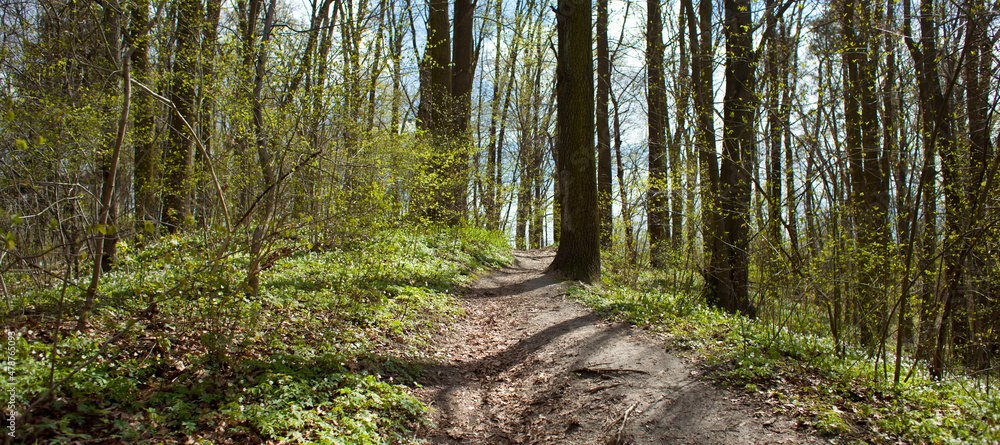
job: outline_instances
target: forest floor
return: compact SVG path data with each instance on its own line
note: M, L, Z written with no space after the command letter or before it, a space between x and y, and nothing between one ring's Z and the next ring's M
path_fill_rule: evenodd
M419 437L432 443L449 444L740 444L827 443L791 418L778 414L749 396L714 386L703 378L696 360L671 351L653 334L620 322L607 322L587 308L566 299L565 291L571 285L544 271L554 256L554 250L515 251L513 265L478 279L462 293L464 313L436 343L438 362L426 368L423 385L414 394L431 409L431 423L418 431Z

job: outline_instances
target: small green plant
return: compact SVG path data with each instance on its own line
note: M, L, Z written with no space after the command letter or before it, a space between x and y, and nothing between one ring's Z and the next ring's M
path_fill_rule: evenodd
M26 441L64 444L107 437L133 443L234 441L241 443L253 440L305 443L385 444L409 441L408 431L423 420L425 409L405 387L417 378L437 323L459 313L451 290L481 269L510 262L510 248L501 235L480 230L410 227L384 230L322 250L291 237L275 244L278 253L261 273L260 294L248 296L244 282L247 259L244 246L230 245L219 262L206 253L213 243L194 235L168 236L141 249L126 249L119 268L107 275L92 317L93 330L79 334L63 329L56 345L54 316L30 321L17 345L19 382L24 382L23 402L30 403L56 382L66 379L34 413L33 424L18 431ZM59 296L46 288L23 298L38 311L56 311Z
M849 440L892 443L903 440L919 443L997 443L1000 439L1000 399L996 388L965 377L935 381L918 368L909 379L894 387L882 363L877 363L863 350L843 347L838 355L834 339L816 329L798 330L726 314L702 304L696 297L663 290L668 283L640 278L635 286L616 284L613 279L603 287L575 287L569 290L571 296L610 317L644 326L659 333L675 348L692 351L702 357L711 377L720 383L749 392L763 398L779 400L775 405L811 424L821 433ZM908 369L915 365L905 358L902 364Z

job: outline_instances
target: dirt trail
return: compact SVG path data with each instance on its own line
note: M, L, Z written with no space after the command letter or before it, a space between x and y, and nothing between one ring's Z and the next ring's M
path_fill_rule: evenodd
M432 408L432 425L419 431L419 436L434 444L707 444L827 443L796 429L796 422L753 406L738 395L699 380L697 368L669 351L651 334L622 323L609 323L581 306L565 300L566 284L543 272L555 253L550 250L516 251L514 264L496 273L478 279L462 297L466 313L438 343L441 352L440 363L427 369L427 380L416 396Z

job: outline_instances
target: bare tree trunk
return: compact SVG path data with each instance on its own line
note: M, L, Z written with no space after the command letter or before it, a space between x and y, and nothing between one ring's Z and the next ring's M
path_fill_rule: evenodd
M156 152L154 141L154 102L150 95L143 93L134 98L133 148L134 169L133 178L134 204L134 218L137 225L158 220L158 206L156 200L156 167L159 156ZM155 85L151 84L149 61L149 0L143 0L131 3L129 35L133 49L130 60L135 80L154 89Z
M590 282L600 281L600 225L597 212L596 160L594 150L594 78L592 58L591 13L590 5L585 9L579 1L560 0L556 13L558 37L557 76L557 118L558 136L556 153L562 202L561 229L559 247L549 269L560 271L569 279Z
M202 5L201 0L178 0L177 24L175 33L176 47L169 98L177 111L171 115L171 120L166 152L164 158L164 176L163 205L161 219L171 232L177 232L191 216L190 208L191 178L193 171L194 135L189 132L184 122L195 123L198 109L195 100L195 81L198 69L198 52L199 25L203 18Z
M647 191L647 233L650 250L650 259L652 267L663 267L666 249L666 242L669 237L669 228L668 211L669 201L664 190L667 186L666 145L665 125L667 116L663 67L662 14L659 0L647 0L646 65L647 70L648 136L649 142L648 157L649 183Z
M366 94L368 101L367 109L365 114L366 120L366 126L363 130L366 135L371 133L381 126L381 122L375 122L379 112L376 106L377 101L376 97L379 85L378 84L379 80L384 69L383 62L383 53L384 34L386 29L385 22L385 17L388 7L385 0L379 1L378 18L378 22L375 40L374 54L369 72L369 79ZM362 33L364 29L358 29L358 35Z
M781 123L784 135L787 223L791 254L792 267L797 270L800 266L801 258L798 230L797 195L795 190L793 160L794 155L793 136L791 129L790 115L792 103L792 98L796 93L797 80L798 50L799 39L798 32L793 39L788 35L789 29L783 25L780 37L784 42L782 54L786 65L782 75L783 82L786 86L782 94L781 105ZM797 29L801 29L801 14L798 19Z
M211 161L214 145L214 121L213 112L215 99L212 92L214 81L218 39L218 27L221 11L222 0L206 0L201 40L202 42L201 75L198 87L199 118L200 126L198 136L202 142L204 150L199 158L202 164L202 170L206 173L205 177L210 177ZM212 194L205 193L200 197L198 213L207 216L211 206Z
M456 137L457 162L451 167L453 177L449 200L452 217L451 224L456 225L465 219L467 211L467 193L469 170L469 152L472 141L468 132L471 115L471 99L472 85L476 63L473 37L475 2L471 0L456 0L454 4L454 23L452 84L454 130Z
M872 33L873 25L870 0L845 0L842 27L847 48L844 52L845 82L845 128L851 180L851 204L858 247L861 251L856 262L855 304L861 343L866 346L875 346L886 322L887 310L887 257L885 253L891 238L888 234L888 195L885 187L878 133L877 92L874 82L877 63L873 60L879 50Z
M125 58L121 61L123 66L122 97L122 107L115 137L106 169L111 173L104 176L98 213L96 220L98 231L103 232L102 236L97 238L100 244L106 244L114 197L114 191L116 187L116 174L121 156L121 152L128 122L131 94L131 81L129 59ZM84 301L80 309L78 321L76 329L80 331L87 329L89 319L98 290L101 275L104 270L104 257L95 257L90 283L85 292ZM118 52L112 52L112 57L117 58ZM117 51L116 47L113 51Z
M671 242L674 248L679 248L683 241L684 232L683 228L683 211L684 201L682 197L683 190L681 184L681 179L684 172L680 154L682 144L688 133L686 118L691 90L689 70L689 57L685 41L685 29L686 23L684 19L685 13L683 8L681 8L678 21L678 33L680 56L680 65L678 78L675 83L676 125L675 132L668 145L668 154L669 166L671 211L670 209Z
M403 95L402 82L402 45L404 33L404 21L396 14L395 1L393 1L389 11L390 33L390 56L392 59L392 90L390 127L391 131L397 134L401 133L403 129L401 127L400 108L402 104Z
M896 37L889 31L883 34L885 44L886 60L886 71L882 87L883 114L882 118L883 136L883 160L885 164L883 173L894 177L896 199L897 245L902 247L898 251L902 256L910 257L913 252L904 252L902 246L908 246L911 235L909 226L910 218L907 163L899 138L899 119L897 109L897 71L896 54L897 44ZM913 334L913 317L908 288L899 301L897 342L910 342ZM889 0L885 4L886 12L885 29L895 30L895 1ZM890 178L886 178L887 186Z
M440 178L451 178L446 183L435 185L432 190L426 191L429 201L424 205L423 214L432 221L453 223L457 216L453 212L455 199L451 173L451 159L454 131L451 48L448 4L447 0L428 0L427 41L423 62L427 71L427 82L421 85L421 105L424 115L422 120L434 149L429 166L431 171L437 173Z
M969 233L969 229L977 232L985 229L978 227L979 216L987 205L990 190L983 186L990 182L989 168L993 150L989 135L990 129L989 98L993 71L992 67L991 42L987 34L989 19L985 5L972 0L967 0L965 4L967 31L963 53L966 61L965 70L969 140L969 170L966 197L970 210L969 228L962 233ZM991 346L996 347L996 334L990 335L989 322L989 310L987 265L990 254L986 248L974 247L978 254L969 256L968 277L976 291L966 299L970 330L970 344L964 356L966 365L979 370L988 366L988 357Z
M765 110L767 114L767 134L766 143L767 155L766 176L764 188L767 196L767 219L765 231L769 246L765 254L769 263L768 274L775 274L779 251L783 242L780 211L782 198L782 158L781 154L783 130L781 111L779 107L780 93L788 87L783 82L779 83L783 70L778 63L784 65L785 60L781 60L783 42L775 37L767 40L765 71L767 86ZM766 21L769 28L777 27L777 17L773 14L767 14Z
M705 281L704 291L706 296L714 295L720 284L716 264L712 257L719 249L718 245L721 241L721 222L716 206L718 201L720 179L714 127L714 101L713 80L714 44L712 34L712 16L713 8L711 0L701 0L698 12L700 35L697 57L693 53L692 64L692 79L694 86L695 108L698 124L696 143L699 161L700 192L703 226L704 277ZM689 32L694 33L693 7L689 0L685 0L691 16L689 20Z
M920 8L921 37L919 46L909 36L907 43L917 69L924 138L926 168L933 169L933 155L935 150L941 154L946 211L945 225L946 239L957 240L961 233L964 192L959 184L957 142L953 128L952 101L941 91L938 52L936 45L937 25L934 18L934 0L922 0ZM960 256L953 241L943 244L944 280L945 289L940 302L932 301L933 294L924 293L922 314L928 317L922 321L921 351L932 352L930 371L935 378L942 377L945 364L944 351L948 337L948 329L956 304L964 301L958 285L961 278ZM934 176L931 171L920 179L925 182L925 190L931 191L926 202L931 207L934 200L933 187ZM910 36L910 1L904 0L904 35ZM936 221L925 215L925 230L931 229L927 225ZM925 261L930 261L927 249L925 245ZM925 340L932 340L937 344L932 347ZM934 214L929 207L927 214ZM925 243L929 241L925 232Z
M601 219L601 249L611 249L611 239L614 232L614 223L612 219L611 152L611 128L608 121L608 96L611 91L611 60L608 54L608 0L597 0L597 121L597 185L598 209Z
M501 81L494 84L494 89L490 128L490 135L489 156L487 169L489 177L487 188L487 214L488 228L495 230L500 228L500 210L503 192L501 184L503 184L503 146L505 142L508 110L509 110L514 86L516 64L522 37L524 22L523 15L518 15L514 27L514 33L508 54L504 77L499 75L501 68L501 59L498 52L495 62L495 69ZM501 36L502 26L501 16L503 10L498 6L496 19L497 36ZM517 1L516 10L521 10L521 2ZM533 3L529 3L528 10L532 8Z
M532 227L529 238L531 248L537 249L542 247L543 239L544 220L543 203L544 200L542 184L542 172L540 166L543 153L540 147L536 147L536 152L535 171L533 175L533 189L532 193L533 197L532 206Z
M259 295L259 276L264 238L275 210L277 195L277 175L274 164L273 155L269 150L270 142L265 132L261 96L265 76L268 52L266 47L270 39L273 26L276 0L270 0L265 16L260 45L253 68L254 74L253 88L250 99L251 104L252 133L260 167L263 175L264 183L264 195L262 202L263 207L258 210L259 217L250 242L250 262L248 266L247 279L250 294Z
M717 249L712 255L719 284L708 297L709 302L732 313L738 312L755 317L756 309L749 299L748 289L749 271L749 212L751 185L749 173L755 154L754 115L756 110L755 87L755 59L752 49L752 18L749 0L725 0L725 29L727 53L726 68L726 90L723 119L724 123L723 156L720 171L721 184L718 205L721 215L721 230L722 242L716 245Z
M522 165L520 172L518 183L517 209L516 213L515 230L515 248L520 249L527 249L527 235L528 221L531 204L531 179L528 170L526 157L523 153L519 157ZM522 152L527 148L522 146Z
M101 2L104 10L103 25L105 50L107 55L105 59L105 67L112 71L116 71L121 63L121 42L120 38L122 17L118 8L109 3ZM118 201L115 196L114 190L112 190L112 196L107 209L107 221L102 223L105 227L105 231L99 244L101 260L101 268L103 272L110 271L114 264L119 239L118 230ZM109 159L109 155L106 151L102 156L101 164L99 168L105 183L112 177L117 175L117 160ZM113 127L109 124L106 130L108 144L112 141ZM112 90L117 96L118 88ZM110 116L111 110L106 110ZM112 181L113 187L116 183Z
M612 196L613 188L612 184L610 134L608 109L611 84L611 78L608 36L608 0L597 0L597 21L596 25L597 63L596 115L598 166L598 188L599 210L601 225L601 245L604 250L612 248L613 227Z
M632 210L628 198L628 189L624 177L624 170L622 158L621 127L619 104L615 95L611 93L610 98L613 105L614 141L617 169L617 178L619 189L620 200L622 209L622 221L624 230L626 249L628 256L629 264L634 266L637 262L637 257L638 253L632 224Z

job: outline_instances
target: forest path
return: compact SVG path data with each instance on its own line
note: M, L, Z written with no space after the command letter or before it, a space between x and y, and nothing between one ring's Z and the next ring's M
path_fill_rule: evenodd
M698 379L696 367L669 351L654 335L623 323L608 323L586 308L565 299L566 284L543 272L554 256L553 250L515 251L515 264L479 279L465 291L462 299L465 313L438 342L440 363L427 367L424 387L415 390L416 396L431 407L431 425L418 431L418 436L434 444L732 444L827 443L796 428L796 421L754 407L742 397Z

